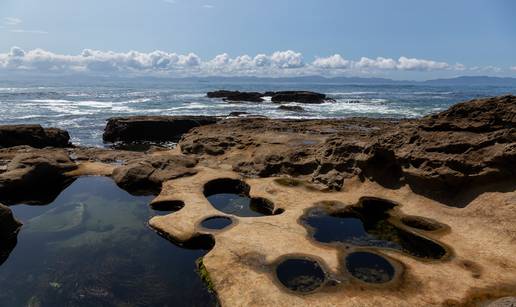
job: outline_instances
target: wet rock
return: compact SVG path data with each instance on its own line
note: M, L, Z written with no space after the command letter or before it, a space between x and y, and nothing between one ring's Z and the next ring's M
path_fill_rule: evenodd
M296 106L282 105L277 108L280 110L290 111L297 112L301 112L306 111L300 106Z
M113 178L118 185L124 189L134 194L152 194L160 191L162 183L165 181L181 177L194 175L198 172L194 168L197 163L196 158L179 155L152 155L147 157L129 161L124 165L116 168L113 172Z
M0 203L0 239L7 239L11 238L17 234L21 227L22 223L15 219L10 208Z
M227 116L232 117L238 117L242 115L247 115L250 113L246 112L232 112Z
M104 142L134 142L143 141L166 142L174 142L180 139L183 134L196 127L217 123L218 117L202 116L132 116L130 117L118 117L109 119L104 131L103 138Z
M70 137L67 131L55 128L44 128L39 125L0 125L0 148L10 147L23 145L27 145L35 148L54 147L67 147L71 146L70 141Z
M263 98L262 100L263 93L253 92L228 91L226 90L218 90L220 91L208 92L206 97L211 98L222 98L226 101L235 101L256 102L263 102Z
M2 265L9 256L9 255L16 245L17 241L17 235L22 225L22 223L15 219L10 208L1 204L0 205L0 265Z
M282 91L280 92L275 92L271 99L272 102L280 103L283 102L294 102L312 104L318 104L326 102L328 100L325 94L307 91Z
M76 168L76 164L71 161L68 155L64 150L52 149L32 149L28 151L16 154L6 166L6 171L0 174L0 200L8 204L18 203L39 204L45 204L50 202L55 199L60 192L71 182L71 179L65 175L65 172L70 171Z

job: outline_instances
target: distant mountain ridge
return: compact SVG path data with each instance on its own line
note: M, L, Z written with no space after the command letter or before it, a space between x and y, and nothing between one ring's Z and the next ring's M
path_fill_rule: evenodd
M377 77L345 77L341 76L337 77L312 76L282 77L229 76L213 76L201 77L197 76L189 77L143 77L139 76L125 77L101 76L74 76L70 75L52 76L17 76L13 75L5 79L1 75L0 82L10 83L11 82L37 82L42 80L49 82L67 83L72 82L96 83L100 82L115 83L119 81L153 83L179 83L190 82L213 83L281 83L312 84L367 85L416 85L439 86L499 86L516 87L516 78L512 77L472 76L462 76L451 78L432 79L423 81L409 80L399 80Z

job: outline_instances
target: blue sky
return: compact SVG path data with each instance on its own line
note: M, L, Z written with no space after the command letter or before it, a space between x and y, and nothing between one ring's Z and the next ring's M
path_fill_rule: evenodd
M0 63L5 69L30 71L39 70L85 73L93 71L174 75L195 74L265 74L290 75L303 74L384 76L398 78L425 78L473 74L509 76L516 76L516 0L440 0L426 1L404 0L362 0L358 1L330 0L76 0L1 0L0 5ZM89 58L79 57L85 49L91 50ZM150 54L158 49L164 54ZM128 54L132 49L139 54ZM38 48L39 53L30 52Z

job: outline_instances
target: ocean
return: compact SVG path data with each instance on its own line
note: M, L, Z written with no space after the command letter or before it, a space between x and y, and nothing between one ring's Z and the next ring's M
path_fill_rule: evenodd
M46 127L56 127L68 130L75 145L103 147L102 134L108 118L118 116L145 115L214 115L225 116L232 112L243 112L275 118L285 118L300 119L362 117L391 118L416 118L447 109L451 105L468 99L512 93L516 93L516 87L484 86L448 86L406 85L397 84L389 85L304 83L272 82L201 82L197 81L185 82L162 81L156 82L116 81L104 82L20 82L0 82L0 124L40 124ZM206 97L206 92L220 89L250 91L308 90L324 93L337 101L316 105L288 104L302 106L305 112L296 112L279 110L278 105L270 102L256 103L230 103Z

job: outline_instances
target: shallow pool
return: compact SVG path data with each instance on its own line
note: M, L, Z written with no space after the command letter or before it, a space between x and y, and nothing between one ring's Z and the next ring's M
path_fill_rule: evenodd
M0 306L205 306L215 305L216 299L205 287L196 272L195 260L205 254L207 250L191 250L179 247L159 236L147 226L148 219L155 214L148 204L152 197L133 196L117 187L111 179L102 177L84 177L76 180L51 204L44 206L15 205L11 207L15 216L24 223L16 246L5 263L0 266Z

